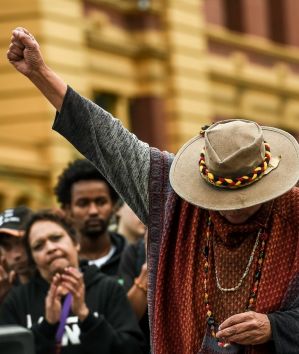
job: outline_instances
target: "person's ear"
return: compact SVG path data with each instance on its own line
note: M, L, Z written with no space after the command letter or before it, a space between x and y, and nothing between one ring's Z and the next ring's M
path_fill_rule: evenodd
M76 249L79 254L81 247L79 241L76 245Z

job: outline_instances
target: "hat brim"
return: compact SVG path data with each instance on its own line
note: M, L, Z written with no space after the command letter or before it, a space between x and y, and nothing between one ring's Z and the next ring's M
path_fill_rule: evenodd
M17 230L6 228L0 228L0 234L6 234L10 236L18 237L22 237L24 233L23 231Z
M213 186L204 180L200 175L198 162L204 145L204 137L200 136L195 137L187 142L177 153L170 169L170 182L173 189L180 197L194 205L207 209L214 210L231 210L240 209L263 203L276 198L290 190L298 182L299 176L299 147L298 143L294 137L285 131L271 127L262 127L264 139L270 146L272 157L282 156L280 162L277 168L276 168L256 182L248 186L236 189L226 189Z

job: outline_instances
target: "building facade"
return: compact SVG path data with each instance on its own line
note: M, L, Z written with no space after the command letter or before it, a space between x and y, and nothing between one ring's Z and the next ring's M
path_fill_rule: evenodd
M294 0L52 0L2 0L0 14L1 21L0 28L0 105L0 209L25 204L35 208L54 205L52 189L58 174L67 162L78 156L77 152L51 129L55 112L34 86L11 68L5 57L11 30L17 26L27 27L34 34L41 46L46 62L76 90L110 111L141 139L155 146L175 152L185 141L199 132L201 126L221 118L242 117L252 119L264 125L273 125L287 130L299 137L299 26L296 18L299 11L299 2Z

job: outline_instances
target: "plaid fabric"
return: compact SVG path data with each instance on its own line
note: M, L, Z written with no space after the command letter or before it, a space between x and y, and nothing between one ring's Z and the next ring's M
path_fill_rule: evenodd
M235 313L244 312L252 283L258 254L256 253L251 268L240 289L231 293L223 293L216 287L215 272L215 263L223 287L232 287L236 285L244 272L260 227L264 226L270 203L265 203L254 219L244 225L232 225L227 222L216 212L209 212L194 206L184 201L176 195L169 185L168 172L171 162L166 155L153 149L151 153L150 200L149 246L148 251L150 275L149 282L149 299L152 342L152 354L192 354L200 353L205 354L216 353L212 338L207 338L206 311L204 305L203 274L204 264L203 250L208 218L211 214L215 250L212 253L208 287L210 302L218 323ZM275 200L266 231L269 237L256 306L256 312L269 313L288 305L296 292L296 286L290 289L299 270L298 218L299 206L299 189L295 188L291 191ZM259 346L238 348L237 353L273 353L273 347L267 344Z

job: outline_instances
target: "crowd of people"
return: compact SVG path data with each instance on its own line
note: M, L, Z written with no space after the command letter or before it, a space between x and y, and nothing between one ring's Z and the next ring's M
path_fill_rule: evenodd
M146 230L144 225L131 210L119 201L119 196L97 169L87 159L78 159L68 164L59 177L54 190L60 209L34 211L25 206L17 207L5 210L0 214L0 248L1 252L0 285L0 324L5 325L17 324L32 330L35 341L36 353L129 353L149 353L149 333L138 323L141 317L140 306L145 315L147 304L147 279L146 272L139 285L137 272L135 283L130 283L128 279L136 269L141 272L138 262L127 264L125 255L134 244L140 240L140 260L145 263L145 248L144 237ZM116 232L110 231L111 221L118 212ZM130 292L135 293L135 297L129 296ZM121 262L127 266L121 266Z
M0 311L1 324L14 323L31 328L34 335L37 353L119 353L185 354L237 353L242 354L295 354L299 352L299 243L298 232L299 190L296 186L299 176L299 144L293 136L278 128L261 126L253 121L241 119L224 120L203 128L199 134L185 144L176 155L150 147L124 128L120 122L94 103L79 95L48 67L43 59L38 42L25 28L16 28L13 32L7 55L9 61L19 72L28 77L57 110L53 127L88 159L72 162L59 177L55 192L62 209L58 212L33 212L22 228L19 222L13 227L15 209L2 213L0 235L7 234L1 245L3 266L0 272L4 286ZM133 210L148 230L134 233L120 220L126 217L125 209L119 210L118 196ZM22 259L24 268L15 259L8 269L9 240L21 239L26 255ZM122 234L108 227L113 214L117 216L123 233L128 233L128 246ZM20 276L22 269L27 269L25 278Z

